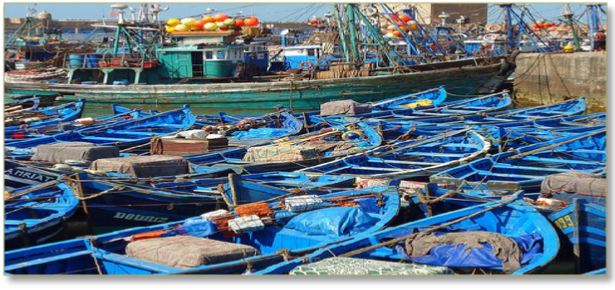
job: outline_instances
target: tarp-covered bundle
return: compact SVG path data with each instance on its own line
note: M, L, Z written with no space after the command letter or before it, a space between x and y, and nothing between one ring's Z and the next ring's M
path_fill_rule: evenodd
M32 156L31 161L38 161L63 163L67 160L76 160L78 161L89 162L104 158L111 158L119 156L119 149L114 146L99 146L91 143L83 142L67 142L65 143L60 143L40 145L36 147L36 153Z
M395 248L403 257L422 264L451 267L502 267L503 273L511 273L519 269L530 261L538 253L542 250L543 244L542 237L536 233L524 235L519 237L511 238L495 232L470 231L466 232L438 232L432 233L420 232L412 235L407 238L404 245L399 245Z
M547 176L541 183L541 193L545 193L549 194L554 193L570 193L595 196L606 196L607 192L607 188L606 179L600 175L576 170L570 171Z
M411 264L382 261L343 257L333 257L311 264L298 266L289 273L291 275L451 275L455 274L451 269L444 267Z
M242 161L251 162L278 162L299 161L317 158L319 155L317 149L307 146L281 146L274 145L270 146L261 146L249 148Z
M254 256L259 254L258 250L250 246L190 236L174 236L169 237L146 239L139 240L129 243L126 248L126 255L133 258L156 264L169 266L180 269L187 269L205 265L217 264L241 259Z
M371 107L366 104L362 104L352 100L341 100L337 101L333 101L322 104L320 108L320 116L346 115L354 115L367 113L371 112Z
M348 236L360 233L373 226L379 220L367 214L369 213L361 208L351 207L336 207L334 208L326 208L304 213L293 218L286 224L285 228L299 231L307 235L320 235L334 237L339 237Z
M136 156L120 158L114 158L100 159L93 162L90 167L91 170L107 172L117 172L124 173L133 177L147 177L170 176L180 175L189 173L189 169L188 162L182 157L178 156L158 155L152 156Z

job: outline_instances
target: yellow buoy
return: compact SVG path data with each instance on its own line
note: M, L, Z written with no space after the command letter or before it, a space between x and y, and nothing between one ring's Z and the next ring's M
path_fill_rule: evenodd
M195 24L196 20L195 18L185 18L181 20L181 24L186 25L188 27Z
M167 25L171 26L172 27L176 26L176 25L180 24L180 20L178 19L172 18L174 19L170 19L167 21Z
M568 46L564 46L564 52L574 52L575 50L574 46L566 45Z
M187 26L183 24L180 24L175 26L175 31L181 32L189 30Z
M408 22L408 25L411 31L417 31L418 29L418 25L416 21L413 20Z
M236 21L234 19L230 18L229 18L225 20L224 19L224 23L228 26L234 26Z
M216 30L218 27L216 23L214 22L209 22L204 25L204 29L210 31Z
M176 29L172 26L165 25L165 31L168 33L174 32L175 30Z

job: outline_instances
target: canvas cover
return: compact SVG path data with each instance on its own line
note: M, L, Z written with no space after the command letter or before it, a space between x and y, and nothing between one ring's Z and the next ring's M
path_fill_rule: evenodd
M119 158L114 158L98 159L91 164L89 169L92 170L107 172L119 172L124 173L133 177L149 177L172 176L190 173L189 172L188 162L184 158L179 156L159 155L154 155L150 156L135 156Z
M582 171L575 170L547 176L541 183L541 193L571 193L595 196L606 196L607 190L606 179L598 174L589 173Z
M331 257L318 262L306 265L301 265L290 271L289 275L451 275L455 274L450 268L443 267L392 262L373 260L344 257Z
M40 145L36 147L36 151L30 160L48 162L63 163L67 160L76 160L85 162L89 162L104 158L111 158L119 156L119 149L114 146L99 146L91 143L83 142L68 142L62 143Z
M412 235L406 239L405 244L396 246L396 250L405 258L418 263L438 266L455 267L502 267L503 272L509 274L519 269L524 265L530 262L534 256L542 251L543 239L538 233L534 233L511 238L495 232L470 231L466 232L435 232L431 233L421 232Z
M342 237L357 234L365 231L377 223L379 220L371 216L364 210L360 208L350 207L336 207L320 209L304 213L294 217L285 225L284 229L293 229L307 235L314 235L336 237Z
M187 269L205 265L209 265L227 262L254 256L260 253L255 248L246 245L231 243L191 236L175 236L169 237L146 239L139 240L129 243L126 248L126 255L130 257L148 262L172 267L180 269Z
M248 162L280 162L299 161L311 159L319 157L317 149L307 146L281 146L274 145L270 146L261 146L249 148L242 160Z
M346 115L353 115L367 113L371 112L371 107L368 105L359 103L353 100L341 100L337 101L333 101L322 104L320 108L320 116Z

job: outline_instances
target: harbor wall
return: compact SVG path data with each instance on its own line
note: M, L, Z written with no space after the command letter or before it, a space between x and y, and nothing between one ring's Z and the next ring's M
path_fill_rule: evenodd
M547 104L557 102L568 98L587 97L588 111L595 112L606 111L607 103L607 54L603 52L576 52L572 53L540 54L534 53L522 53L517 58L517 67L515 72L514 89L514 94L518 101L533 104Z

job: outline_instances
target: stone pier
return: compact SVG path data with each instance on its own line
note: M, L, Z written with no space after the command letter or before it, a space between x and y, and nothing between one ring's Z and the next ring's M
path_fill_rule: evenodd
M586 97L589 111L593 112L606 111L607 103L607 54L603 52L577 52L573 53L560 53L548 54L526 53L520 54L517 58L517 66L514 83L515 97L521 102L545 104L553 103L569 98Z

